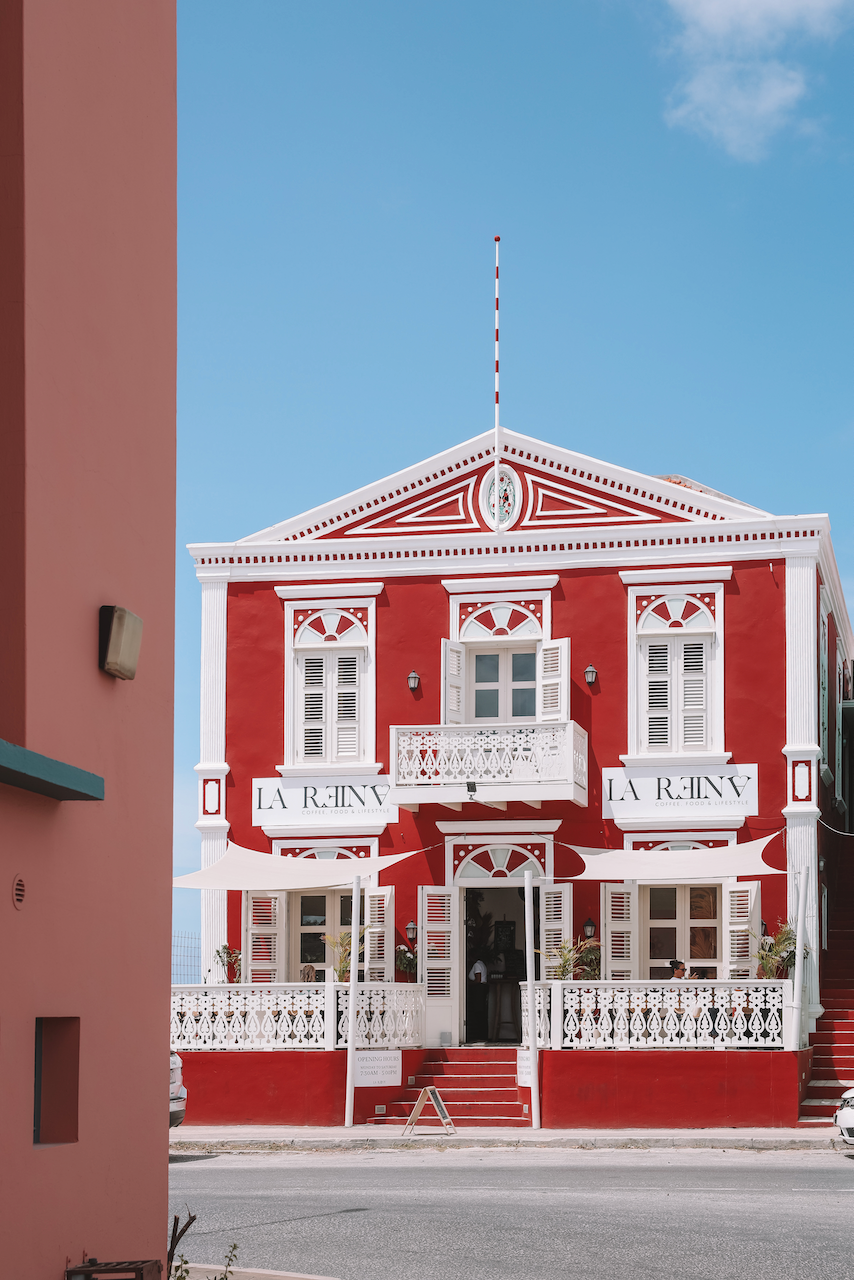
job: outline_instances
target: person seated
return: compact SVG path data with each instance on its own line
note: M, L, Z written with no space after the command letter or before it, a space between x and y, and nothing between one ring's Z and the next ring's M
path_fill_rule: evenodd
M685 980L686 976L686 965L684 961L680 960L672 960L669 962L671 971L671 979L676 980Z

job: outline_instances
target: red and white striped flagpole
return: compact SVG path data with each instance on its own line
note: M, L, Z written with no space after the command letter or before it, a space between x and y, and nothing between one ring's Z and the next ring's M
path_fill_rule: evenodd
M495 390L494 421L494 506L496 525L496 532L500 532L499 452L499 247L500 237L495 235Z

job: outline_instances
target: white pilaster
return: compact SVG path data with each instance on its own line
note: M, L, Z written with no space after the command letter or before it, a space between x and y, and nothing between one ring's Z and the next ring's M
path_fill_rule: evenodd
M199 817L196 825L201 834L202 869L211 865L225 855L229 826L225 813L225 779L230 768L225 761L226 658L227 624L227 578L210 576L202 579L200 742L200 764L195 767L199 780ZM227 941L227 895L225 891L203 890L201 905L201 977L211 982L221 980L213 953Z
M818 742L817 635L817 568L814 554L786 556L786 711L787 741L783 750L787 763L787 804L783 812L787 826L787 908L790 921L794 919L797 906L796 874L808 865L811 869L806 902L806 937L810 952L804 971L810 1028L821 1012L818 979L819 928L817 874L818 769L820 750Z

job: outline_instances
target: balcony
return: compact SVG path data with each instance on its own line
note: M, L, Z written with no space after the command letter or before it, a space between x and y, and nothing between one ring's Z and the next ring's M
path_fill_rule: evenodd
M543 800L569 800L585 808L588 802L587 733L573 721L515 725L473 725L391 726L392 803L411 808L422 803L438 803L457 808L466 800L504 808L508 801L522 801L538 807Z

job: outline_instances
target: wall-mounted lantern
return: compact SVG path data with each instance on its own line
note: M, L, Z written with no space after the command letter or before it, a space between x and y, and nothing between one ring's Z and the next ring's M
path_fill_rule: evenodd
M591 939L595 936L596 927L595 922L589 917L583 926L583 932L586 939Z
M596 682L598 673L595 667L591 662L584 672L584 677L587 684L591 686Z
M413 669L409 674L407 678L408 687L413 692L417 690L420 684L420 675Z
M414 945L417 934L417 927L414 921L410 920L405 929L406 935L410 946Z

